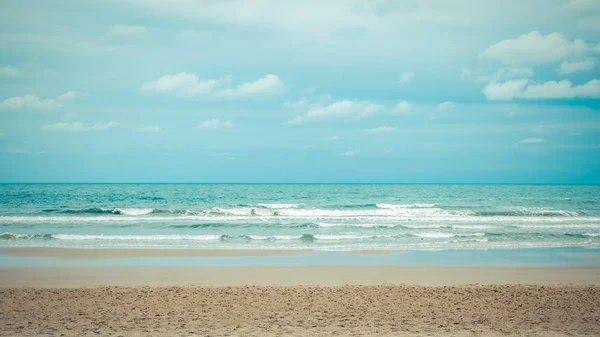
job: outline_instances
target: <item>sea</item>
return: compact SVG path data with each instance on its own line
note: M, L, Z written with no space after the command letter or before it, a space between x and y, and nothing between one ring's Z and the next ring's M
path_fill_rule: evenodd
M513 250L552 248L600 249L600 186L581 185L391 184L0 184L0 248L19 247L193 249L251 249L341 251L402 251Z

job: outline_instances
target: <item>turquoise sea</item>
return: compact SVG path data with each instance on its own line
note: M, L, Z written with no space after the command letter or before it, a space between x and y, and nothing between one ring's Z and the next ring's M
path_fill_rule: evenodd
M232 249L308 249L322 251L377 250L412 251L507 250L565 248L600 249L600 186L535 185L337 184L1 184L0 189L0 247L139 248Z

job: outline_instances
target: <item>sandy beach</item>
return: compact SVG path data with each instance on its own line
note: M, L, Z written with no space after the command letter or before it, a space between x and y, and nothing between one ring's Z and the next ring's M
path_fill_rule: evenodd
M371 336L531 336L600 335L600 266L429 266L391 265L254 265L250 266L166 265L140 265L82 266L57 264L53 266L0 267L0 336L82 336L91 335L114 336ZM312 252L251 251L117 250L22 249L3 249L1 255L16 258L50 257L55 261L93 261L190 256L236 258L245 254L259 256L293 256ZM379 256L382 252L347 252L359 256Z
M349 286L336 287L284 286L188 287L102 287L59 289L37 288L1 288L0 334L8 336L87 336L91 335L114 336L345 336L537 336L597 336L600 332L600 288L596 286L527 286L523 285L430 287L401 285Z

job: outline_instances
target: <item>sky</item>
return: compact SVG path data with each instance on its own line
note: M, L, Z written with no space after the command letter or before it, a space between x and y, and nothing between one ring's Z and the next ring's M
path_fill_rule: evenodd
M0 182L203 182L512 183L600 183L600 0L405 0L286 0L53 0L0 0Z

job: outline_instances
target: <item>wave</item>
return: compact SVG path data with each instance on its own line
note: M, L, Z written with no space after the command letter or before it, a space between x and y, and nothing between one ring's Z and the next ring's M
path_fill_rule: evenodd
M130 215L134 216L151 214L152 213L156 211L154 208L115 208L113 211L115 214Z
M234 207L218 207L194 209L168 209L123 207L101 208L97 207L80 209L45 209L42 213L52 213L74 215L119 215L137 217L145 215L200 216L251 216L258 217L262 216L299 217L309 218L374 217L428 218L441 216L458 219L469 217L502 218L510 217L519 218L528 218L545 217L549 218L572 217L581 216L578 212L565 210L553 209L528 208L501 210L469 210L443 209L434 204L393 204L377 203L373 208L371 204L357 206L353 205L339 206L335 208L306 208L300 204L274 203L261 203L254 207L250 206Z
M473 238L480 237L502 237L513 238L537 236L544 237L559 237L586 238L599 236L598 233L573 234L569 233L559 235L557 234L527 233L508 234L480 232L474 233L425 232L411 233L389 234L384 235L380 234L308 234L286 235L253 235L249 234L237 235L221 234L183 235L179 234L157 235L115 235L93 234L24 234L7 232L0 234L0 239L7 240L33 240L46 239L77 241L194 241L232 241L236 240L257 241L302 241L306 242L319 241L354 241L384 239L409 239L411 238L420 239Z
M210 223L182 224L169 225L170 228L189 229L217 228L238 228L240 227L245 228L249 227L272 228L317 228L319 225L310 222L306 223L284 223L276 222L268 223L262 222L258 223L236 222L220 223L216 223L208 222Z
M189 240L198 241L220 240L221 235L90 235L68 234L52 234L51 237L58 240L98 240L121 241L125 240L136 241L187 241Z
M104 208L92 207L94 208L74 209L46 209L42 211L45 213L51 213L74 214L100 214L123 215L127 215L134 216L145 215L150 214L155 212L159 213L159 211L154 208Z
M521 216L530 217L574 217L579 216L579 213L572 211L561 210L547 209L520 209L518 210L500 210L478 211L460 211L459 214L465 214L474 216L489 217L501 217L508 216L517 217Z
M1 234L0 235L0 239L3 240L9 240L28 239L51 239L53 235L49 234L26 234L14 233L6 232Z
M364 223L315 223L316 227L324 228L335 227L345 227L368 228L388 228L403 227L401 226L396 224L392 224Z

